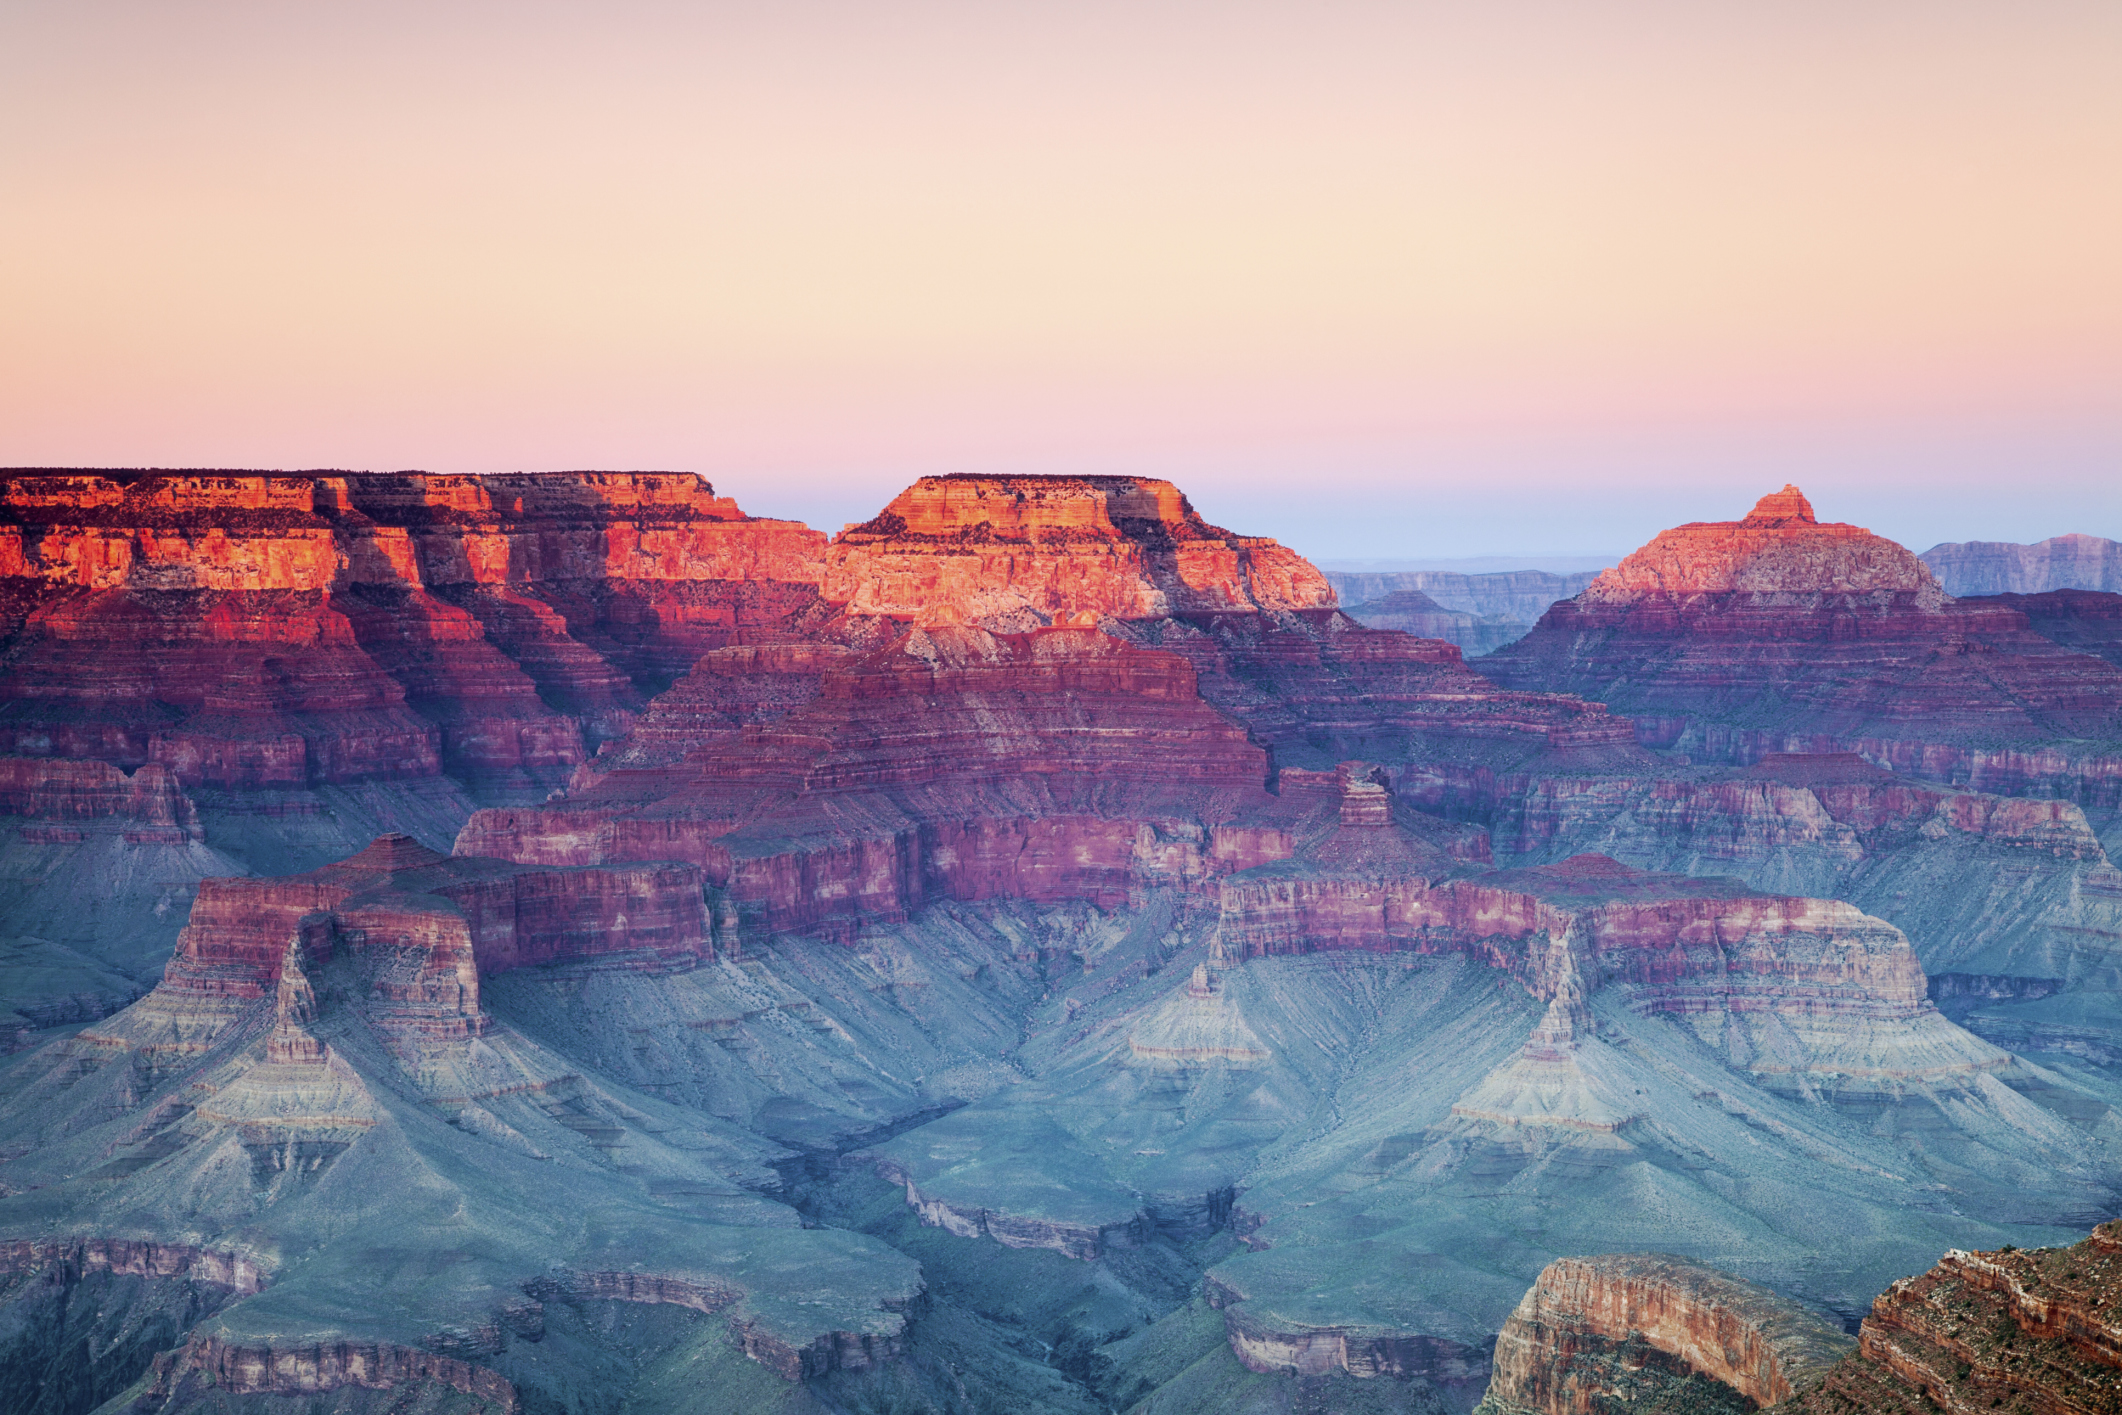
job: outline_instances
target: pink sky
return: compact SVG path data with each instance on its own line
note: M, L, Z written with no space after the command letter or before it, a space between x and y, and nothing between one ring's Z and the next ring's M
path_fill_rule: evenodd
M696 468L749 508L838 528L923 471L1135 471L1177 478L1207 514L1327 558L1625 550L1670 521L1740 514L1758 493L1797 479L1821 509L1913 543L2122 529L2122 8L2109 0L1710 3L1084 3L276 4L13 2L0 24L0 463L401 467L480 471L592 466Z

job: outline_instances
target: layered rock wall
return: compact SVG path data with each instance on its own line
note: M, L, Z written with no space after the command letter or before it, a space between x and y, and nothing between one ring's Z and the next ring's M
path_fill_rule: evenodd
M981 622L1000 616L1029 615L1034 622L1153 618L1186 611L1305 609L1332 606L1335 595L1323 576L1305 560L1268 538L1235 535L1204 523L1175 485L1135 477L1017 477L947 476L922 478L870 522L844 530L830 548L822 589L825 597L855 613L887 615L929 622Z
M254 1344L228 1340L210 1332L195 1334L180 1350L156 1358L149 1394L158 1397L189 1395L201 1384L219 1392L240 1396L316 1395L347 1387L389 1390L431 1382L481 1400L490 1415L515 1415L522 1407L514 1385L491 1369L455 1357L384 1342L338 1341L288 1345Z
M144 765L129 773L100 761L39 758L0 758L0 814L49 821L117 821L137 838L170 841L204 839L196 807L167 768L156 764Z
M1476 1388L1490 1373L1490 1362L1477 1350L1443 1338L1419 1334L1367 1331L1359 1328L1323 1327L1302 1330L1257 1322L1240 1306L1225 1309L1226 1332L1233 1353L1250 1372L1271 1375L1325 1376L1341 1370L1358 1379L1378 1378L1419 1379L1448 1388Z
M1484 1415L1584 1415L1621 1404L1624 1390L1638 1383L1645 1362L1641 1349L1669 1358L1673 1376L1693 1374L1739 1395L1748 1409L1778 1404L1823 1375L1853 1344L1837 1328L1776 1294L1685 1259L1652 1253L1561 1259L1547 1266L1498 1336Z
M214 1250L186 1244L127 1238L88 1237L69 1239L0 1239L0 1273L27 1274L62 1266L74 1273L107 1272L131 1276L184 1279L225 1287L237 1295L250 1295L262 1290L268 1281L268 1270L254 1256L235 1250Z
M1784 1408L1807 1415L1941 1411L1955 1415L2005 1408L2047 1415L2086 1415L2114 1408L2116 1382L2122 1378L2122 1327L2114 1318L2114 1300L2122 1290L2122 1232L2104 1223L2085 1241L2068 1248L1971 1253L1953 1250L1927 1273L1897 1282L1876 1299L1860 1330L1858 1349Z
M1240 727L1201 701L1189 660L1080 628L1048 628L1021 635L942 627L913 630L889 647L837 661L820 676L814 696L773 723L748 725L733 739L707 741L675 769L613 769L545 810L486 810L471 817L456 850L542 864L592 864L618 858L671 858L693 863L766 931L808 931L907 918L932 898L1080 899L1115 907L1147 884L1189 885L1274 849L1278 833L1229 820L1244 806L1269 806L1267 758Z
M1554 606L1529 636L1483 660L1483 671L1509 686L1583 693L1634 717L1643 744L1743 764L1771 752L1855 750L1896 770L1995 790L2004 788L2107 802L2119 769L2107 741L2122 733L2122 673L2103 659L2070 651L2035 632L2024 614L1993 601L1953 601L1906 549L1853 526L1817 523L1802 495L1787 487L1739 522L1693 524L1666 531L1572 599Z
M794 523L749 519L695 477L670 474L575 473L493 478L400 475L108 472L0 476L0 751L166 765L184 782L256 789L452 773L509 784L557 784L583 759L584 744L622 732L634 710L706 651L775 625L815 602L824 538Z

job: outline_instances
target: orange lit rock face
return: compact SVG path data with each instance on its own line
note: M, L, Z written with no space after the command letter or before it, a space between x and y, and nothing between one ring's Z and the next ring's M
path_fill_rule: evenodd
M1644 743L1743 764L1769 752L1855 750L1900 769L1991 789L2028 789L2104 802L2118 798L2118 762L2094 749L2060 746L2038 764L2022 757L2050 742L2111 737L2121 730L2122 671L2101 659L2071 652L2032 630L2026 615L1997 603L1949 600L1925 567L1903 548L1854 526L1818 523L1795 488L1785 488L1739 522L1686 525L1663 533L1570 601L1555 604L1530 635L1481 661L1482 672L1512 687L1579 693L1633 716Z
M1819 1379L1853 1344L1838 1328L1770 1291L1684 1259L1658 1254L1617 1254L1560 1260L1549 1265L1506 1323L1498 1339L1484 1415L1573 1415L1628 1404L1654 1382L1695 1375L1741 1398L1728 1408L1748 1409L1778 1404Z
M1817 522L1809 503L1794 486L1763 498L1743 521L1723 523L1694 523L1666 531L1593 581L1579 601L1600 604L1631 604L1648 597L1746 596L1864 597L1883 607L1902 596L1908 605L1935 612L1948 602L1932 575L1915 555L1897 544L1850 524Z
M851 613L892 615L931 623L980 622L1001 616L1030 615L1026 623L994 625L1022 629L1040 623L1152 618L1192 611L1285 610L1330 607L1335 599L1323 576L1304 559L1268 538L1236 536L1205 523L1170 482L1128 477L953 477L924 478L893 501L876 519L843 532L828 552L822 594Z
M0 751L168 765L184 782L253 788L450 773L506 785L557 785L583 757L585 743L619 734L645 700L707 650L779 622L814 602L824 538L794 523L751 520L692 475L579 473L501 477L110 473L12 474L0 482Z

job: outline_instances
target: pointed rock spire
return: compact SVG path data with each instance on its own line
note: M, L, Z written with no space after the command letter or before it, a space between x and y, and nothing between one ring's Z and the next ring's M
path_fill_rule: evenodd
M1746 526L1765 527L1797 524L1816 525L1816 518L1808 500L1794 484L1786 484L1781 491L1762 497L1741 524Z
M1596 1024L1573 973L1550 1003L1546 1012L1523 1047L1523 1056L1543 1060L1560 1060L1576 1050L1580 1043L1596 1035Z
M292 935L281 962L275 1000L276 1023L267 1045L267 1061L278 1064L318 1063L326 1059L327 1048L307 1030L306 1024L314 1022L317 1015L316 994L303 966L300 934Z
M1596 1023L1589 1008L1577 961L1577 951L1583 944L1580 923L1574 918L1561 938L1550 938L1550 956L1554 991L1545 1014L1525 1044L1522 1055L1538 1060L1560 1060L1573 1053L1581 1042L1596 1035Z

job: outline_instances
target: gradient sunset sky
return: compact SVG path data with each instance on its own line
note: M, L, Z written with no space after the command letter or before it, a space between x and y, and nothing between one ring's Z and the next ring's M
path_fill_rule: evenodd
M1910 544L2122 531L2122 4L2114 0L1578 0L1574 3L1064 2L306 4L5 0L0 23L0 464L323 467L495 471L585 467L698 469L750 510L838 529L925 471L1096 471L1171 476L1209 518L1327 559L1624 552L1669 523L1740 515L1758 494L1796 480L1826 518L1855 520Z

